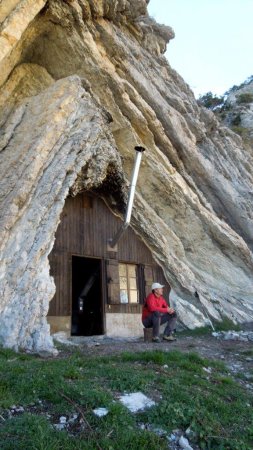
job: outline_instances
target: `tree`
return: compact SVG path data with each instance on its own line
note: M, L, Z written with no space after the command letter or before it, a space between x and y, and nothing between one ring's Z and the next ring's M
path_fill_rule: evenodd
M201 106L203 106L209 109L213 110L217 108L217 106L223 105L224 101L224 97L219 97L213 94L211 93L213 92L208 92L202 96L199 97L197 103Z

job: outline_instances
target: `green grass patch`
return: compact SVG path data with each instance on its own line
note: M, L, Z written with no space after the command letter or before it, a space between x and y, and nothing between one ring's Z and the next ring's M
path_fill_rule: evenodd
M183 331L178 331L178 335L181 336L192 336L194 337L211 335L213 331L213 328L209 325L208 325L200 327L192 329L194 330L187 329L181 330ZM229 331L233 330L236 331L240 331L241 329L240 325L239 324L235 324L234 322L227 318L223 318L223 320L218 322L212 319L212 322L215 329L215 331Z
M191 336L195 337L202 336L210 335L213 331L214 330L210 327L212 326L201 326L203 327L199 327L192 329L194 330L187 329L180 331L179 330L177 334L180 336Z
M192 352L187 354L176 351L148 351L136 353L125 352L116 356L97 357L87 356L79 350L68 351L68 356L64 358L42 359L34 356L14 353L8 350L0 350L0 435L1 449L6 450L32 449L37 450L101 449L105 450L140 449L168 449L167 437L159 437L154 432L140 428L140 424L147 424L150 428L161 427L168 435L175 429L186 430L189 426L194 433L196 443L203 449L238 450L247 450L253 447L253 417L252 412L253 398L252 394L243 390L228 374L223 362L205 359ZM156 401L155 406L143 412L133 414L118 401L120 394L140 391ZM76 418L72 425L60 431L55 426L59 421L60 416L65 415L69 420L75 414ZM93 408L106 407L110 413L100 418L94 415ZM22 406L24 411L17 413L10 413L11 405Z
M230 330L237 331L241 331L241 326L238 324L236 324L231 320L227 318L222 318L224 319L220 322L215 321L214 324L215 330L218 331L232 331Z
M253 358L253 347L252 349L244 350L240 352L242 355L251 357L252 356Z

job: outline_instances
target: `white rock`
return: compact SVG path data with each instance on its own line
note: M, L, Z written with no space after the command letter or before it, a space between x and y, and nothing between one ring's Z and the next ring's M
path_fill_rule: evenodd
M177 441L177 436L173 433L172 433L169 438L170 441L173 442Z
M18 407L16 407L15 411L18 412L24 412L25 411L24 407L20 406Z
M101 417L102 417L108 414L109 410L107 408L99 407L101 408L97 408L93 410L93 412L96 416Z
M220 333L216 332L212 332L212 336L217 337L221 336L220 335Z
M132 412L137 412L153 406L155 405L155 402L140 392L135 392L137 393L133 393L125 394L119 397L120 402L125 406Z
M66 424L67 420L68 419L64 416L61 416L59 419L60 424Z
M193 449L190 445L188 439L182 436L181 436L178 442L181 448L185 450L193 450Z

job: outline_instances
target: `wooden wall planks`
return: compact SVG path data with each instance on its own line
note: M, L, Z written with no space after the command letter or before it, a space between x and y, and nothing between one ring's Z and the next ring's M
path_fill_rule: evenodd
M56 294L50 303L49 316L66 316L71 315L72 291L71 283L72 277L72 255L96 258L108 260L112 256L108 252L107 244L109 239L114 237L123 222L111 212L105 203L101 198L85 194L80 194L77 196L67 198L61 217L61 221L57 229L54 247L49 257L50 265L50 273L54 278L56 286ZM166 284L162 270L155 262L150 251L147 247L135 233L130 226L123 235L118 244L118 252L115 254L118 261L152 266L153 275L157 280ZM106 305L106 312L140 312L142 305L110 305ZM146 284L149 291L151 278Z

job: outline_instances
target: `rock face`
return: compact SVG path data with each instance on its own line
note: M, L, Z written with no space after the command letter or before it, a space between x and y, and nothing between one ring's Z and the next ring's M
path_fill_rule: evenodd
M253 75L240 86L235 86L231 89L221 110L218 115L224 124L225 125L231 128L239 134L240 134L248 150L248 151L252 153L253 145Z
M4 346L34 350L51 350L53 346L46 318L49 302L54 293L54 280L50 278L48 258L67 195L101 187L109 174L113 174L118 195L125 199L132 166L134 145L143 145L147 150L143 159L131 225L148 246L173 287L173 296L181 321L190 328L205 323L205 308L211 317L219 320L225 315L239 322L253 320L253 260L251 251L253 244L253 187L252 158L239 136L220 124L211 112L198 106L191 91L162 55L174 34L172 28L158 25L148 16L146 0L25 0L6 2L1 1L0 73L0 139L1 267L0 340ZM113 192L108 192L108 203Z

